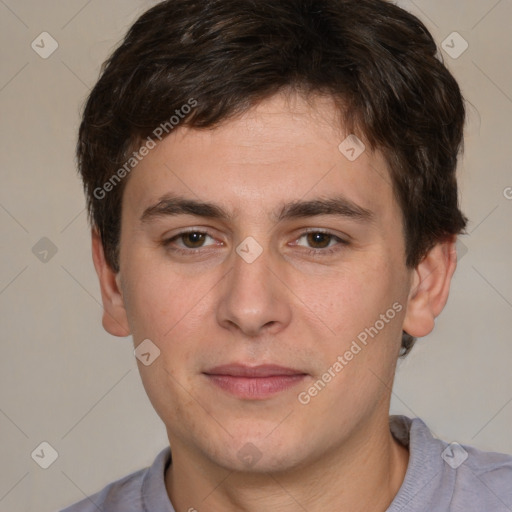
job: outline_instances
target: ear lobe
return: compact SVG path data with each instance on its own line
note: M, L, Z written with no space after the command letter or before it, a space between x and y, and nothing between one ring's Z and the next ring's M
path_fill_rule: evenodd
M445 307L448 298L451 281L457 262L455 243L456 237L454 236L435 245L427 254L414 271L414 276L409 295L406 313L402 330L415 337L424 337L434 329L435 319Z
M94 227L91 232L92 238L92 255L94 264L99 280L103 305L103 313L102 324L105 330L114 336L125 337L130 335L130 331L123 299L120 288L120 284L119 274L115 273L106 261L100 235Z

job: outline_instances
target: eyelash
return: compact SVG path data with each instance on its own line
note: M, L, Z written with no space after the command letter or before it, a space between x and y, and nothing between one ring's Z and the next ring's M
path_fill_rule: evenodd
M309 234L323 234L331 237L331 242L333 239L338 242L335 246L322 249L308 249L304 248L304 251L311 256L320 256L333 254L341 250L344 246L348 246L349 242L330 232L319 229L313 229L304 232L296 239L297 241ZM185 248L187 249L171 247L171 244L182 237L192 233L204 235L215 238L207 232L195 229L194 229L181 232L168 239L162 241L162 245L172 251L179 254L193 255L199 252L205 251L205 247L193 248Z

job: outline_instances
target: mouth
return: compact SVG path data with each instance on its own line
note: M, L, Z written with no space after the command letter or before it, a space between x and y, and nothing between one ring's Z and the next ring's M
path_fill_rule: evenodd
M238 364L229 364L215 367L204 372L203 373L212 384L230 394L242 399L251 400L263 400L285 391L296 385L305 379L308 374L296 369L288 368L276 365L268 365L250 366Z

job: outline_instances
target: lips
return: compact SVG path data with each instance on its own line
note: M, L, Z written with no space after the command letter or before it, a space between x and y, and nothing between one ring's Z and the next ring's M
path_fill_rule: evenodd
M296 385L308 375L302 371L276 365L267 365L251 366L236 364L230 364L215 367L203 372L210 383L230 394L242 399L249 400L262 400L267 399Z
M261 365L252 367L244 365L232 364L230 365L224 365L215 367L205 372L208 375L220 375L236 377L257 378L270 377L282 375L282 376L297 375L305 375L305 373L301 371L276 365Z

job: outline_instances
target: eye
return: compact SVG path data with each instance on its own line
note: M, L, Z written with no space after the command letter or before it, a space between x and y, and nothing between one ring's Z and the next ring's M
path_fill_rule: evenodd
M290 245L302 246L307 253L314 255L320 255L335 252L341 249L341 246L348 245L347 241L332 233L316 229L304 233ZM198 230L188 230L177 234L170 238L162 241L162 245L172 251L179 253L189 254L211 246L220 245L224 245L206 232Z
M209 235L207 233L195 230L190 231L182 232L163 242L165 246L169 246L176 245L178 250L190 250L199 249L207 245L215 245L215 240ZM206 245L207 238L214 242Z
M330 253L338 250L344 245L348 245L348 242L338 236L328 232L317 230L310 231L303 234L295 241L294 245L306 247L306 249L310 249L309 253Z
M322 249L330 246L331 242L335 241L333 235L327 233L321 232L309 232L309 233L302 235L299 239L305 238L308 244L314 248L318 249Z

